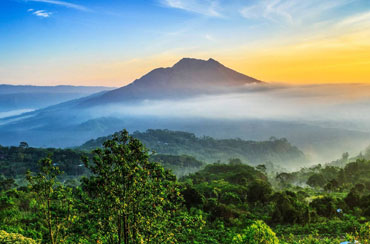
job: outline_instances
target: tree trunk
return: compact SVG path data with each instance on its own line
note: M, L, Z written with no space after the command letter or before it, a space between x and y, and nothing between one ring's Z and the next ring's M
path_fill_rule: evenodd
M127 244L129 243L129 238L128 227L128 223L126 214L123 214L124 222L123 226L124 228L124 243Z
M51 244L55 244L55 243L52 231L51 217L50 208L50 199L48 199L47 202L47 216L48 214L47 219L48 223L49 235L51 243Z
M118 214L117 224L117 228L118 234L117 232L118 236L118 244L121 244L121 240L122 242L121 238L122 234L121 233L121 227L122 229L121 224L121 217L119 212Z

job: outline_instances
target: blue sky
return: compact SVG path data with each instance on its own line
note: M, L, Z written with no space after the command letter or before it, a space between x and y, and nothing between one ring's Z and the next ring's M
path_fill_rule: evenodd
M305 70L308 63L323 60L319 56L323 48L329 60L328 67L334 65L345 66L343 78L353 77L355 70L350 64L361 63L364 67L359 67L360 74L352 81L361 82L370 81L369 73L365 68L368 58L370 15L370 1L366 0L218 0L151 0L145 1L135 0L70 0L66 1L52 0L0 0L0 83L53 85L58 84L97 85L124 85L153 68L171 65L182 57L208 58L212 57L231 67L261 79L302 83L307 83ZM334 70L327 70L329 75L323 79L319 77L321 70L313 65L311 82L346 82L338 79ZM291 72L280 72L291 67L293 63L302 65ZM339 63L335 63L336 55L349 57ZM350 46L357 48L349 52ZM318 56L311 57L316 51Z

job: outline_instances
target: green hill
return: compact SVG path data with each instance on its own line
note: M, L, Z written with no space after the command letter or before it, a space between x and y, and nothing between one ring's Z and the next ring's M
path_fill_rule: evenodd
M207 163L213 163L218 161L225 162L232 158L239 158L245 163L256 165L271 162L286 167L297 166L301 166L305 164L307 160L303 152L296 147L292 145L285 139L272 138L267 141L248 141L240 139L215 139L211 137L197 137L195 134L186 132L165 130L148 130L145 132L135 132L131 135L140 140L150 149L160 154L177 155L189 155ZM102 143L111 136L103 137L88 141L78 148L85 150L90 150L102 146Z

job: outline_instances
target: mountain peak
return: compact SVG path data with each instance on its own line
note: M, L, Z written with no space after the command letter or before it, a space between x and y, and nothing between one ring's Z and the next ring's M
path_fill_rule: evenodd
M219 62L211 58L210 58L207 60L205 60L193 58L184 57L176 63L172 68L183 67L187 68L185 67L197 66L201 65L202 66L206 65L215 64L221 65Z
M210 58L206 61L208 62L212 62L219 63L218 61L212 58Z
M240 91L240 89L245 89L248 84L264 83L263 82L233 70L223 65L217 61L211 58L205 60L185 57L171 67L155 69L126 86L106 93L99 98L94 98L92 103L97 104L103 102L122 102L135 100L176 98L193 96L203 94L210 94Z

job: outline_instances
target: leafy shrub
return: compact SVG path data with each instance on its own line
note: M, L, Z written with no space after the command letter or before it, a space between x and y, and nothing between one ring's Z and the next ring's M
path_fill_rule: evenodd
M366 222L368 223L363 224L360 229L359 234L360 240L361 238L362 243L367 244L369 244L370 242L370 222Z
M325 217L330 218L336 215L336 211L337 207L336 208L336 203L335 199L329 196L324 196L326 197L318 198L314 199L310 204L311 207L316 210L316 211L320 216L324 216Z
M20 234L8 233L4 231L0 231L0 244L37 244L37 242L29 238L27 238Z
M278 244L279 242L278 238L277 238L275 233L271 230L271 228L262 221L260 220L254 222L254 223L244 230L242 234L240 234L236 235L233 239L233 244Z
M320 237L319 235L298 236L297 236L291 235L289 237L285 238L282 239L281 243L284 244L327 244L340 243L340 240L337 238Z

